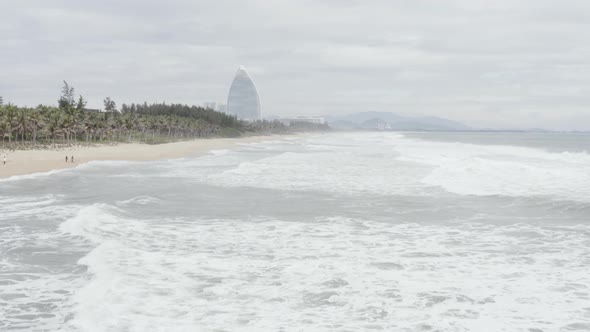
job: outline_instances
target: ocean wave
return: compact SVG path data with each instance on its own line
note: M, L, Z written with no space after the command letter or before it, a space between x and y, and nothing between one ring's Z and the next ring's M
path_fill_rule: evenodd
M73 293L86 282L75 257L88 249L77 243L65 240L61 233L55 231L54 222L72 217L78 206L61 204L61 198L53 195L44 196L14 197L10 199L0 198L0 289L0 308L0 330L59 330L66 320L70 305L69 300Z
M442 331L477 330L494 322L493 329L557 329L571 323L572 316L582 320L584 307L588 302L588 275L583 267L588 263L587 226L540 227L524 224L497 226L473 222L459 225L394 224L339 217L320 218L312 222L288 222L263 218L254 222L238 220L170 220L154 222L120 218L112 207L95 205L85 209L62 229L74 235L82 235L94 241L97 247L80 261L94 277L75 294L74 318L67 323L71 329L117 329L123 326L129 331L143 331L149 328L191 330L274 330L280 327L314 330L346 329L360 330L371 327L388 330L414 330L430 326Z
M221 149L217 150L210 150L209 153L216 156L219 156L228 154L228 153L232 151L228 149Z
M268 157L256 160L243 162L231 169L206 177L207 183L225 186L242 186L284 190L311 191L319 191L350 194L368 194L389 195L406 194L422 196L429 194L422 189L426 187L416 180L425 170L412 164L400 162L392 158L375 158L366 154L360 155L347 151L326 153L314 150L307 150L298 152L284 152ZM387 170L396 168L396 173Z
M116 204L120 206L142 205L147 205L156 204L161 201L160 199L152 196L142 195L126 200L117 202Z
M17 175L4 178L0 178L0 183L3 182L11 182L23 180L27 180L50 176L56 174L63 173L69 171L70 171L75 168L65 168L63 169L56 169L45 172L32 173L32 174Z
M478 195L483 196L492 195L515 196L541 196L556 199L590 202L590 156L586 153L576 153L568 152L554 153L532 148L505 146L490 146L459 143L444 143L407 140L395 146L395 150L400 153L397 160L415 162L432 166L433 171L422 179L424 184L441 187L450 192L462 195Z

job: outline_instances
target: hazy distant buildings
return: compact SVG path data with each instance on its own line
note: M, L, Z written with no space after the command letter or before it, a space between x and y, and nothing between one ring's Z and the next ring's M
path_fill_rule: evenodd
M226 104L219 103L218 105L217 103L217 109L216 109L218 112L227 113L227 108Z
M293 117L289 118L281 118L277 119L277 120L286 125L290 126L294 124L302 123L323 124L325 123L325 119L322 117Z
M390 130L391 128L390 124L384 120L378 119L378 120L375 125L375 129L380 130Z
M227 113L238 117L239 119L252 121L261 119L261 112L259 96L256 87L254 83L243 66L240 66L237 71L229 92L227 104Z
M220 112L226 113L227 112L227 108L225 104L221 103L211 102L207 102L202 105L205 107L205 108Z

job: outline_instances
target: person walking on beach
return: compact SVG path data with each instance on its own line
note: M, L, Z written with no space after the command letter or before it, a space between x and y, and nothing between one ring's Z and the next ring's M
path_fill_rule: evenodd
M7 159L6 155L4 155L3 162L4 167L6 165Z
M65 161L67 164L68 160L68 156L65 157Z
M71 159L71 163L74 163L74 157L72 154Z

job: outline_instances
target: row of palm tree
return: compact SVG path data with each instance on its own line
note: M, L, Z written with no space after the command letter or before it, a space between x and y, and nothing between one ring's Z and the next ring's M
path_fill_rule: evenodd
M89 112L82 109L73 109L69 111L53 107L41 106L34 108L19 107L9 104L0 106L0 136L3 142L11 144L28 144L49 143L54 144L59 143L72 144L84 142L88 143L109 141L113 142L130 141L146 142L169 141L181 139L189 139L214 136L221 133L220 127L200 119L184 118L168 115L148 115L139 113L101 112Z
M160 143L178 140L212 137L234 137L246 134L285 134L294 130L276 121L243 122L225 114L201 108L175 105L154 104L132 110L100 112L89 111L83 108L69 107L60 108L41 105L35 108L20 107L9 104L0 106L0 142L14 146L27 147L40 145L62 145L123 142Z

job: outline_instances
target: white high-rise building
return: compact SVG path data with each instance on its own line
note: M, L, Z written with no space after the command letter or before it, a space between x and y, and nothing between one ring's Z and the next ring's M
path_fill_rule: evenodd
M236 115L239 119L253 121L261 119L261 110L259 96L255 85L244 67L240 66L237 71L229 92L227 104L227 114Z

